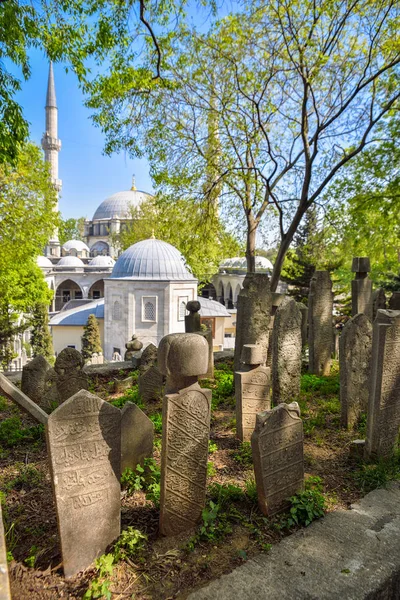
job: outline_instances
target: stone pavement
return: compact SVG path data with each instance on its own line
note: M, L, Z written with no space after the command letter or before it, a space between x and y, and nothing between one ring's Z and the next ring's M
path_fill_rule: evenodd
M336 511L275 545L269 553L259 555L239 568L189 595L188 600L290 600L395 600L400 598L400 483L396 482L383 489L376 490L370 493L348 511Z

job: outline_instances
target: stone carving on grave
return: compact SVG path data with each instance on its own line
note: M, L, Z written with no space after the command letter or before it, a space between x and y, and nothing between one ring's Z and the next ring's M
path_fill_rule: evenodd
M255 425L257 413L270 409L270 367L260 366L265 364L265 349L261 346L246 344L243 347L241 360L242 370L235 372L236 425L237 438L242 441L250 441Z
M379 309L385 310L387 305L386 296L385 292L383 288L380 288L372 292L372 314L373 320L375 320L377 313Z
M140 351L143 347L143 343L139 340L135 334L133 334L131 340L125 344L126 351L124 357L124 361L127 361L132 360L136 352Z
M315 271L311 281L308 308L309 334L309 372L316 375L329 375L331 366L331 358L333 343L333 336L332 319L333 305L332 282L328 271Z
M6 546L2 515L1 502L0 505L0 600L11 600L10 586L9 583L8 567Z
M162 397L163 391L163 386L164 380L163 376L159 370L157 366L153 365L148 368L144 373L139 376L138 384L139 386L139 392L143 400L146 401L155 400Z
M364 314L359 314L347 322L344 327L340 339L340 350L339 354L341 421L342 426L350 429L356 425L362 413L367 411L369 387L369 381L371 369L372 335L372 325L368 317Z
M400 422L400 311L386 310L379 310L373 325L372 350L370 388L367 419L367 432L365 448L365 455L367 459L372 457L383 458L391 457L398 445Z
M153 454L154 430L154 424L138 406L128 401L124 406L121 412L121 473L127 468L134 470L139 463L143 467L145 458L150 458Z
M166 335L160 343L158 354L158 362L160 370L166 377L166 394L163 400L163 424L160 513L160 532L165 535L176 535L193 527L199 522L205 503L206 480L210 421L211 391L199 387L198 376L204 374L208 367L208 345L206 339L196 334L178 334Z
M73 348L64 348L56 358L54 369L57 375L57 388L60 398L60 402L63 402L82 389L87 390L88 388L88 376L83 372L84 364L84 360L82 354Z
M272 375L272 400L274 404L285 403L289 402L296 398L300 392L301 367L302 355L302 315L297 303L294 299L285 298L278 309L275 316L272 343L273 350Z
M298 404L294 402L290 404L281 404L271 410L258 414L255 428L251 440L254 467L257 489L259 507L263 514L269 516L273 515L288 508L290 504L289 498L303 489L304 485L303 430L303 425Z
M92 564L120 534L120 476L121 454L121 414L120 410L85 390L81 390L62 404L49 416L46 429L48 453L50 460L51 476L56 506L59 532L65 577L72 577Z
M370 272L370 261L368 257L354 257L352 263L352 270L355 274L355 279L351 281L352 295L352 315L353 317L358 314L365 314L371 321L373 316L372 297L372 282L368 277L368 272Z

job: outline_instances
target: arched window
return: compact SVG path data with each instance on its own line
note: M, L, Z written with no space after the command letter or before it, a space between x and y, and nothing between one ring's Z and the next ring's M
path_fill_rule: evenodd
M119 301L115 301L113 307L113 320L121 320L122 316L121 305Z
M181 300L179 304L179 320L182 321L185 319L186 311L186 302L183 300Z
M157 322L157 296L152 296L150 297L142 297L142 322Z

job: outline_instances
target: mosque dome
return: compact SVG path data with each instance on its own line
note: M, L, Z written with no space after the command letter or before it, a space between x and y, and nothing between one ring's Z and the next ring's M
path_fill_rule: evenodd
M70 252L71 250L75 250L79 252L84 251L88 252L89 254L90 250L89 248L83 241L77 240L69 240L63 244L62 249L66 252Z
M52 263L47 257L43 256L37 256L36 261L37 265L40 267L45 268L49 268L53 267L53 264Z
M245 257L234 257L232 258L224 259L219 266L219 272L228 271L240 271L247 272L247 261ZM261 256L255 256L255 266L256 272L260 272L271 271L273 267L272 263L266 258Z
M90 259L89 266L98 267L111 267L115 265L115 261L114 260L111 256L102 255L98 255L91 260Z
M195 278L186 265L183 255L173 246L166 242L155 239L148 239L139 242L129 247L117 260L110 278L157 280L195 280Z
M141 202L152 197L148 193L134 189L118 192L107 198L99 205L93 216L93 221L102 219L106 219L110 220L114 217L125 218L131 218L131 207L137 208L141 203Z
M85 265L84 264L81 259L75 256L65 256L59 260L56 266L59 267L82 267Z

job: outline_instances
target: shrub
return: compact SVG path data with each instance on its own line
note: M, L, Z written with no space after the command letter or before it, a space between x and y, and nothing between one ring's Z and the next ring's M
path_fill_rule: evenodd
M131 526L128 527L128 528L122 531L120 536L114 547L114 555L117 560L125 558L126 556L131 557L140 556L143 552L148 536Z
M6 447L11 447L22 442L33 441L41 440L44 430L44 426L41 424L25 428L22 425L20 418L16 416L4 420L0 424L0 443Z
M232 456L235 461L244 466L252 466L253 462L252 455L252 451L250 442L242 442L238 450L232 452Z

